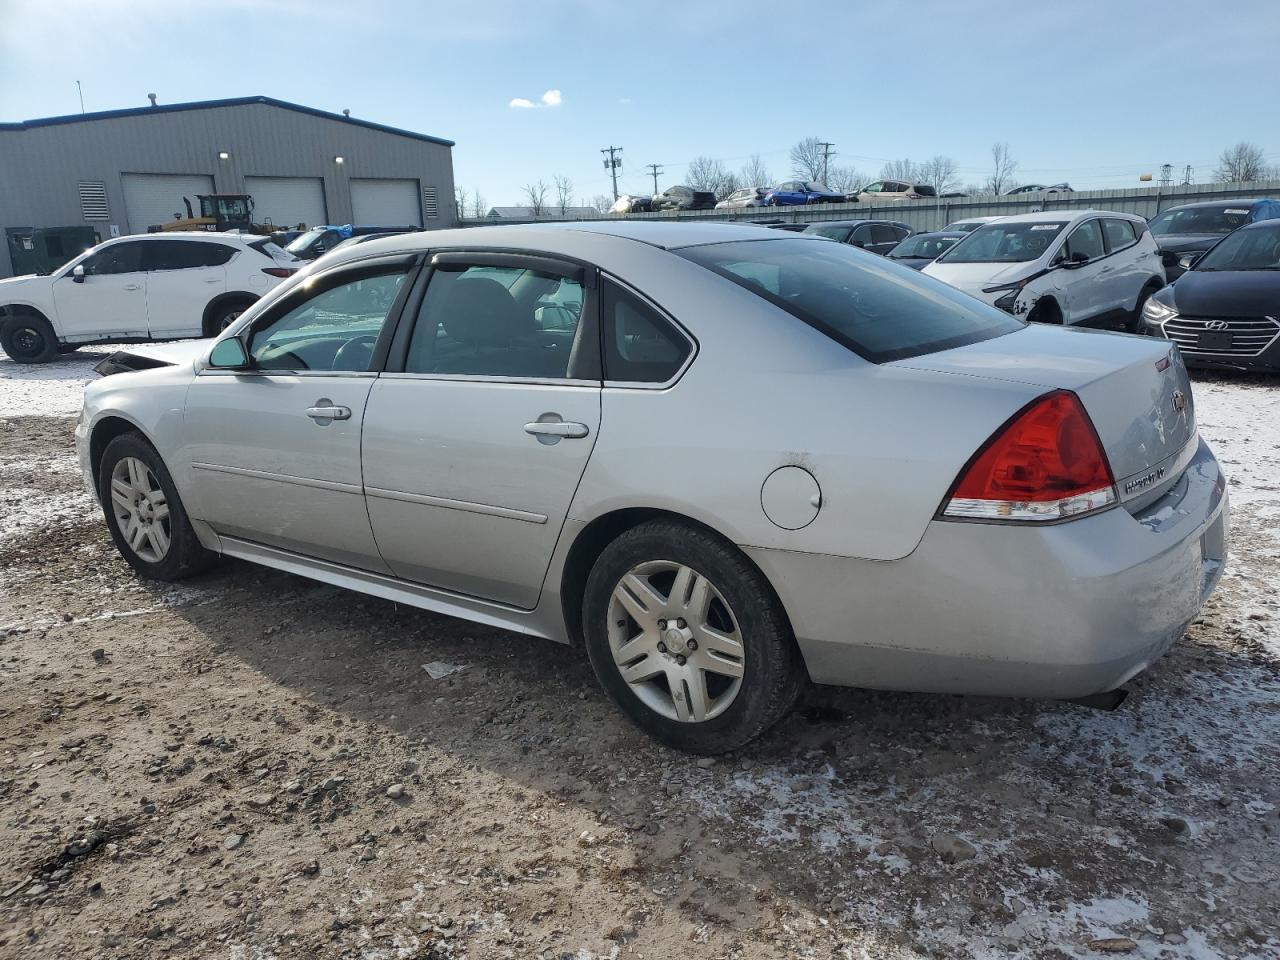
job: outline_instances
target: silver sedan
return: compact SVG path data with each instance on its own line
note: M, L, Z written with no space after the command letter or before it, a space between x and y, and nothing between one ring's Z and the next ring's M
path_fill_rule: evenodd
M608 695L641 727L668 745L714 754L744 745L787 713L806 683L1068 699L1112 692L1160 657L1196 615L1223 570L1227 516L1226 480L1197 430L1189 382L1176 348L1164 341L1026 324L930 278L849 246L725 224L587 223L443 231L382 238L324 258L252 306L219 339L116 353L86 392L77 437L82 467L121 554L142 576L177 580L229 555L404 603L583 647Z

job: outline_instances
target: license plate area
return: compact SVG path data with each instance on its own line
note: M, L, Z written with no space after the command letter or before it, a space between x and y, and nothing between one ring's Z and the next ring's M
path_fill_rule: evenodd
M1232 333L1228 331L1219 331L1207 330L1199 333L1197 346L1200 350L1214 352L1229 351L1233 345Z

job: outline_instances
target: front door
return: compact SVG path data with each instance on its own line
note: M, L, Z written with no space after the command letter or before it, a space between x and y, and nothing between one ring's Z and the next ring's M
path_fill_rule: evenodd
M236 252L236 248L224 243L189 240L155 239L145 243L144 262L147 272L147 297L150 335L154 339L201 336L203 331L204 310L213 298L227 290L226 264Z
M1092 219L1080 223L1065 240L1060 255L1070 262L1075 258L1082 264L1065 270L1060 281L1065 289L1064 320L1068 325L1086 322L1109 311L1105 272L1110 272L1107 264L1100 220Z
M52 284L60 336L64 341L77 342L108 338L147 337L146 275L142 260L145 241L133 240L105 245L78 263L85 271L79 282L68 268Z
M412 261L402 258L317 275L256 320L246 334L253 367L245 371L202 370L188 390L181 462L186 472L186 505L191 516L209 523L220 534L384 573L364 506L360 459L361 430L381 337L389 335L387 320L397 309Z
M539 258L512 255L438 254L409 338L373 387L365 416L363 467L369 517L383 558L397 576L443 589L527 609L534 607L571 501L595 441L600 422L600 380L591 277L580 268Z

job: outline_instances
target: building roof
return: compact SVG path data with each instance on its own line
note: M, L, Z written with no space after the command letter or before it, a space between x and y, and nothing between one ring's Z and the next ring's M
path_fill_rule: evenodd
M453 147L454 141L326 111L264 96L251 96L237 98L157 105L35 119L17 122L0 122L0 130L21 130L100 120L207 109L261 104L292 111L324 119L346 123L398 136Z
M567 206L562 214L558 205L546 204L539 218L599 218L603 216L596 208L585 206ZM535 215L532 208L528 206L496 206L491 208L485 216L491 218L534 219Z

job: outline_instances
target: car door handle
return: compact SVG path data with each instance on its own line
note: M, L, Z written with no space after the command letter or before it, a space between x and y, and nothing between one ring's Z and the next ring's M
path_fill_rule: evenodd
M589 432L588 426L584 423L560 421L556 421L542 421L526 423L524 429L526 433L539 437L564 438L585 438Z
M137 291L143 288L138 284L127 284L124 289L127 291Z
M306 410L306 415L319 423L337 420L348 420L351 416L351 408L337 405L328 405L328 401L320 401L321 405L311 407Z
M211 277L206 279L202 282L209 284L219 283L220 282L219 278L215 277Z
M1111 272L1113 268L1109 266L1102 268L1098 273L1103 274Z

